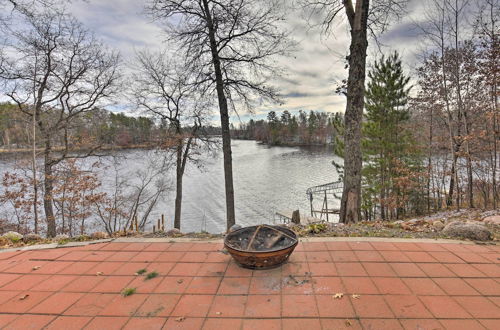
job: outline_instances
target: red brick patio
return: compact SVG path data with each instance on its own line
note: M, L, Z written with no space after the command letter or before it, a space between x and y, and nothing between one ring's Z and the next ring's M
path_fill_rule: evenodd
M104 243L70 248L0 253L0 329L161 329L328 329L500 329L500 247L460 244L329 241L300 243L287 264L273 270L255 271L240 268L231 261L229 256L221 252L222 243ZM159 273L158 277L149 280L134 274L142 268ZM119 293L125 287L137 289L135 294L125 297ZM333 298L336 293L343 293L342 298Z

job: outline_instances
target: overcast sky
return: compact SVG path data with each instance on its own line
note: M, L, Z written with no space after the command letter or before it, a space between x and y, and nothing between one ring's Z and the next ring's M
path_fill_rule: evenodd
M286 70L284 76L273 81L283 96L284 104L280 106L269 104L255 110L255 114L240 114L243 122L250 118L263 118L269 110L281 111L286 109L292 112L300 110L308 110L335 112L342 112L345 108L345 96L335 95L335 89L340 81L348 76L344 60L349 48L349 37L347 25L343 18L337 22L331 35L322 35L320 30L312 28L302 19L297 11L292 10L287 16L287 24L300 48L293 56L279 60ZM119 50L125 62L132 62L135 50L145 47L156 49L167 46L164 42L164 34L161 28L152 23L143 13L143 0L88 0L73 2L68 10L73 14L107 44ZM399 22L393 24L388 32L380 38L385 54L397 49L402 56L407 73L411 73L415 66L417 55L421 50L413 23L422 16L423 4L422 0L411 0L408 9L408 14ZM375 43L370 41L368 62L372 61L379 54ZM124 99L117 102L124 103Z

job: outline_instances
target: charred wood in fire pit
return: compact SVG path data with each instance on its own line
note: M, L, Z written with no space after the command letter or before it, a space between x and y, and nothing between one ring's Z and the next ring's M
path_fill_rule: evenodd
M283 228L264 225L254 227L244 228L227 237L227 244L232 247L240 250L249 251L266 251L285 248L294 244L297 240L296 238L286 233Z

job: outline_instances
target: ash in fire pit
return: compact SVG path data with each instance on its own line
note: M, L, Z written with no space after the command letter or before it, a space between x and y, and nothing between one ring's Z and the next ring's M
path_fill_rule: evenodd
M265 225L246 227L230 233L226 236L224 243L227 249L237 263L244 267L258 269L269 268L280 264L287 260L297 244L298 240L294 232L284 227Z

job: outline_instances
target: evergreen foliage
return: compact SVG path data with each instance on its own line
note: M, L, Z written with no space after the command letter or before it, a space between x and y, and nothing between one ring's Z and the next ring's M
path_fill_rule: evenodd
M394 53L387 57L384 56L373 64L373 68L368 75L370 80L367 87L365 98L365 113L364 117L362 146L364 162L363 171L363 194L362 207L367 219L379 214L382 219L398 218L415 202L414 189L416 185L420 184L420 161L418 149L410 131L406 126L410 118L409 110L407 106L410 90L409 77L404 74L398 53Z

